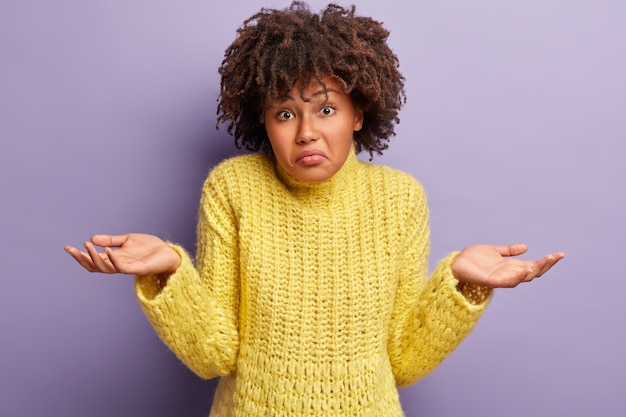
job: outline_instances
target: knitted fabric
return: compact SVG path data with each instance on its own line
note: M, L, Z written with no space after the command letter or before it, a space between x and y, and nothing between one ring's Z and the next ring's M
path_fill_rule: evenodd
M256 154L227 159L214 169L204 184L198 224L198 244L195 264L184 249L173 244L183 261L160 292L154 276L138 277L136 288L140 305L159 336L186 365L203 378L221 376L210 416L403 416L396 386L407 386L430 372L469 334L489 300L473 305L459 292L450 268L454 253L441 261L430 279L426 280L429 237L426 200L421 186L410 176L387 167L360 162L353 153L333 178L318 184L298 183L270 158Z

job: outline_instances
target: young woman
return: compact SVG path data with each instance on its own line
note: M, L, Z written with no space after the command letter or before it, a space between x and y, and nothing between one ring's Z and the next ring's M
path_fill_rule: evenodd
M402 416L397 387L411 384L435 368L469 334L485 308L494 287L513 287L542 275L564 256L557 252L534 262L513 257L525 253L526 245L475 245L441 259L431 278L427 279L429 244L428 210L423 189L411 176L391 168L358 161L357 152L382 153L393 133L404 98L404 80L398 69L398 60L387 44L388 32L374 19L355 15L355 10L330 5L317 15L303 3L295 2L285 10L264 9L244 22L222 63L218 123L226 123L238 146L257 152L224 161L213 170L204 184L199 214L197 254L194 261L182 247L146 234L95 235L85 245L86 251L65 248L87 271L134 274L139 303L161 339L197 374L205 378L221 377L212 408L211 416Z

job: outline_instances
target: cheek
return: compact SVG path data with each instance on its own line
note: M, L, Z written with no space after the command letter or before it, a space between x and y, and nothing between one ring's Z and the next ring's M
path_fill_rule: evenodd
M289 155L289 148L285 139L278 136L271 134L268 130L268 135L271 147L276 158L279 162L287 162Z
M354 131L350 124L344 124L343 126L335 128L331 133L331 137L335 138L334 142L336 146L348 147L352 144L354 136Z

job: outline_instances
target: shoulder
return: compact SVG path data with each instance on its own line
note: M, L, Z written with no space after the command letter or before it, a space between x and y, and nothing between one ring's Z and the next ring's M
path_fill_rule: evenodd
M204 184L204 188L215 186L222 188L235 186L244 183L256 183L265 181L275 176L275 169L272 160L267 156L257 153L251 153L232 157L224 160L214 167L210 172Z
M373 195L377 202L384 205L388 218L396 220L402 229L399 235L407 237L407 242L418 236L427 236L424 231L428 226L429 210L426 192L423 186L414 176L407 172L398 169L383 165L366 164L366 170L370 171L373 176L379 178L380 183L375 186Z
M409 173L389 166L369 163L367 162L360 162L362 170L370 181L381 190L386 190L395 195L403 195L411 198L417 198L422 199L425 195L424 187L416 178Z
M257 176L264 173L273 173L274 171L272 160L263 154L255 153L232 157L224 160L212 169L209 175L209 179L213 177L234 177Z
M236 211L240 208L243 203L255 198L254 195L261 189L265 188L267 184L272 182L275 175L275 169L271 159L263 154L246 154L225 159L213 168L204 182L201 192L201 199L200 203L203 208L213 210L222 210L226 207Z
M427 196L424 188L420 182L411 174L385 165L381 165L361 162L362 172L369 179L365 181L370 189L368 193L376 204L382 204L388 212L388 216L393 216L403 220L404 222L409 223L409 219L413 219L421 223L428 218L428 205Z
M253 153L232 157L224 160L214 167L209 173L203 185L201 192L203 201L208 200L218 200L234 202L239 201L242 197L249 198L252 190L263 188L263 184L270 182L275 175L275 170L271 159L264 155L257 153Z

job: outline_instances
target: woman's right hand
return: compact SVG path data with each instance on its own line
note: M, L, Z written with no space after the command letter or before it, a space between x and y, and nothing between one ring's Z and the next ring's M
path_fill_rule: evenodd
M90 272L134 274L133 275L169 274L174 272L180 264L180 256L172 247L157 236L147 234L132 233L117 236L105 235L94 235L84 245L86 252L81 251L71 246L66 246L65 250L82 266ZM104 248L102 252L97 251L96 246Z

